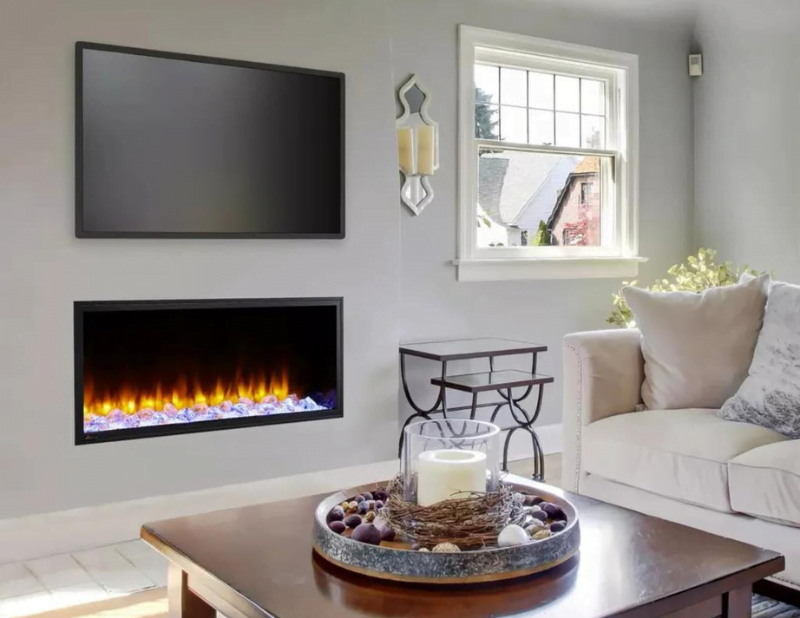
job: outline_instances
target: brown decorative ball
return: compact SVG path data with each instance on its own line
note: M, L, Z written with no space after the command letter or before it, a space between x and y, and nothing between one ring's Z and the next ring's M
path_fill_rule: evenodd
M460 548L456 545L448 542L443 542L445 543L440 543L433 547L432 550L433 553L450 553L461 552Z

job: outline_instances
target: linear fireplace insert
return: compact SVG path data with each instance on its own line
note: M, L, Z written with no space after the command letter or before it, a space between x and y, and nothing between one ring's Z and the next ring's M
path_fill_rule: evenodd
M295 298L256 300L82 301L74 303L75 367L75 440L80 444L288 422L342 417L342 298Z

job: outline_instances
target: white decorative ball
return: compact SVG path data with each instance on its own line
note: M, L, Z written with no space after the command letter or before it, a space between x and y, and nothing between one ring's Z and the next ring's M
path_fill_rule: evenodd
M510 524L503 529L498 536L498 547L508 547L520 545L527 543L530 538L527 532L523 528L518 525Z

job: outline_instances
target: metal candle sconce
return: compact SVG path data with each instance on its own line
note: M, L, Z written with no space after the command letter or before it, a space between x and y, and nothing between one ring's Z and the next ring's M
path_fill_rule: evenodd
M439 147L438 124L430 118L428 111L431 95L417 80L417 75L412 75L410 79L399 88L398 95L403 111L396 121L399 163L404 180L401 190L401 200L415 215L419 215L422 211L433 199L434 193L429 180L439 165Z

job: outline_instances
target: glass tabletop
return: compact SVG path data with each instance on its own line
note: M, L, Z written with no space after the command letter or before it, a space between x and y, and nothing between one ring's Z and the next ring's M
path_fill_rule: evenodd
M441 361L465 359L542 352L548 350L545 345L535 343L499 338L476 338L468 339L408 344L401 344L399 353Z

